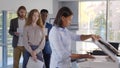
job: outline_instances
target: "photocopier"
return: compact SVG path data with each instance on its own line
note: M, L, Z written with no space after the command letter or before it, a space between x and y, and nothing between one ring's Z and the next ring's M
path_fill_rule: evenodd
M120 57L116 56L119 54L117 49L114 48L111 44L106 41L102 39L98 40L96 40L93 42L107 54L108 55L103 56L99 55L92 55L96 58L92 59L88 59L82 62L78 62L77 65L79 68L120 68Z

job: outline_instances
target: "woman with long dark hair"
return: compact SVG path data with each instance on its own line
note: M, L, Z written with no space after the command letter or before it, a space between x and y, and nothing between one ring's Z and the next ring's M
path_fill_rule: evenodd
M54 25L51 30L49 36L50 45L52 50L51 60L49 61L51 61L50 64L50 68L71 68L71 58L94 58L90 55L86 54L71 54L71 43L73 40L76 41L83 41L87 39L91 38L95 40L98 40L99 38L99 36L93 35L92 34L88 35L76 35L68 30L69 29L65 28L71 24L71 22L73 15L72 11L67 7L62 7L58 12L54 22Z

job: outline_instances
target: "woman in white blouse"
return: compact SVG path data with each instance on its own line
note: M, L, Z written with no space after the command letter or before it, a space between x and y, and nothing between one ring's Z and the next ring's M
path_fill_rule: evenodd
M71 58L94 58L90 55L86 54L71 54L71 43L74 39L74 41L79 41L77 40L81 41L85 40L89 38L91 38L95 40L98 40L99 38L99 36L94 35L90 34L92 35L76 35L70 32L66 27L70 25L73 15L72 11L67 7L62 7L58 12L54 22L54 25L51 30L49 35L50 45L52 49L52 53L50 63L50 68L71 68Z
M25 25L24 31L23 34L23 41L26 51L24 53L23 68L26 68L26 66L28 62L29 57L31 56L34 61L38 61L36 60L38 59L43 62L43 60L42 51L45 45L45 40L44 27L42 23L42 21L39 11L36 9L34 9L30 11L28 15L27 22Z

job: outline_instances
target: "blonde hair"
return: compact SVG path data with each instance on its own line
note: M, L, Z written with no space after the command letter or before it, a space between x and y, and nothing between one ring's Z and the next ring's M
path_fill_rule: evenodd
M37 9L32 9L29 13L27 18L27 22L26 22L25 26L31 25L32 23L32 18L34 13L37 12L39 13L39 18L36 24L40 27L43 28L44 27L43 24L40 13L39 12Z

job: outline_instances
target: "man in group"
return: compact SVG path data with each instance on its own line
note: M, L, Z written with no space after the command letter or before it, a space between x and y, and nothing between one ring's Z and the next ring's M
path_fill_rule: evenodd
M17 17L13 19L11 19L10 24L9 34L13 36L12 42L12 46L14 50L13 55L13 68L19 68L19 63L21 55L24 51L23 38L23 29L26 22L26 15L27 11L25 7L26 6L20 6L17 11Z
M48 37L51 27L52 29L52 24L46 22L46 20L48 16L48 10L44 9L43 8L40 12L43 23L45 27L46 41L45 46L43 50L43 55L45 62L45 64L46 68L50 68L49 65L50 65L50 61L51 53L52 53L51 48L49 42L49 38Z

